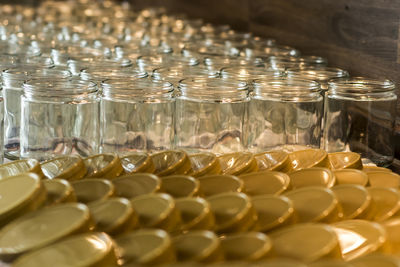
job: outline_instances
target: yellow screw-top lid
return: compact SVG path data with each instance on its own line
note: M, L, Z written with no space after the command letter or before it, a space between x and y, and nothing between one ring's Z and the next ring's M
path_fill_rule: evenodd
M176 258L171 239L166 231L159 229L148 229L144 230L140 230L119 236L115 240L117 244L121 249L121 256L125 264L126 263L133 263L150 265L174 263Z
M348 261L368 254L376 251L380 249L385 243L387 239L387 234L383 226L377 223L372 222L363 220L348 220L344 221L338 222L332 225L338 237L344 260Z
M254 228L254 230L264 232L269 231L280 226L287 225L293 221L294 211L293 205L292 201L288 198L284 196L265 195L261 195L252 198L252 203L255 209L258 216L258 219Z
M197 231L192 231L173 237L173 243L176 250L178 261L187 261L207 263L218 261L221 261L223 258L223 253L221 247L221 243L217 236L212 232L208 231L196 230Z
M85 205L77 203L68 203L51 207L27 214L12 222L0 230L0 257L6 261L29 251L45 246L69 235L88 231L93 227L90 215L89 210Z
M242 192L244 189L244 185L243 181L239 178L235 176L231 175L211 175L207 176L204 176L197 179L200 183L200 191L202 195L207 196L218 195L216 194L231 192Z
M360 154L353 152L337 152L333 153L328 153L328 157L330 164L330 168L333 169L362 169L363 167L361 158Z
M214 174L218 174L221 172L221 168L220 163L215 154L211 153L203 152L204 153L200 153L189 155L192 167L192 172L189 174L194 177L200 177L206 175Z
M286 152L282 151L270 151L268 152L264 152L256 154L255 157L257 161L258 167L260 171L266 170L275 171L279 171L290 165L290 161L289 156Z
M90 178L92 179L86 179L72 182L71 184L74 189L78 202L88 203L100 200L104 200L114 196L115 192L115 188L112 182L108 180L104 179Z
M271 194L279 195L287 189L288 189L290 183L290 179L288 175L284 173L275 171L259 171L261 172L256 172L245 174L240 176L240 178L244 183L245 193L252 196L256 195Z
M375 166L366 166L364 165L362 169L363 172L374 172L378 171L387 172L392 172L392 170L388 168L381 167Z
M161 179L161 191L171 195L175 198L185 197L189 197L193 196L198 195L200 188L200 181L190 176L184 175L173 175L171 176L166 176Z
M99 178L112 179L122 174L124 170L121 163L120 158L115 154L100 154L91 156L84 159L84 163L87 169L86 177L93 178Z
M159 193L155 194L150 194L136 197L131 200L132 205L134 209L137 213L139 217L139 222L142 227L149 228L159 228L163 229L167 231L171 231L176 229L181 220L179 212L176 208L175 201L170 195L163 193Z
M359 185L351 184L341 184L343 185L338 185L331 188L334 193L338 199L339 203L342 208L343 214L343 219L347 219L362 218L366 216L370 206L372 200L371 196L365 187Z
M50 180L43 180L43 182L47 192L47 199L46 203L47 205L51 205L68 202L76 202L77 200L74 190L70 183L66 180L62 179L52 179Z
M273 250L276 255L282 257L287 257L297 259L306 262L312 262L322 258L334 258L338 259L341 258L341 254L338 239L333 228L324 224L315 224L308 223L291 226L274 232L269 235L271 237L273 245Z
M187 174L191 172L191 163L188 156L185 152L177 150L170 150L161 152L151 155L151 157L155 166L155 174L159 176L165 176L175 174Z
M395 188L399 189L400 187L400 175L399 175L395 173L391 172L373 171L375 172L370 171L372 172L367 172L369 183L371 187L384 187Z
M44 203L46 199L46 190L41 180L37 174L31 173L25 173L17 176L5 178L0 180L0 227L6 224L16 218L28 212L33 211L41 207Z
M384 221L390 218L400 211L400 194L399 190L394 188L373 187L366 188L370 194L372 198L371 207L368 212L367 219L377 221Z
M21 267L27 266L32 267L57 266L73 267L90 266L102 267L117 266L117 258L113 240L106 233L86 233L80 235L74 236L38 250L23 256L16 261L12 266Z
M284 195L293 201L293 206L295 210L296 216L299 222L331 222L339 219L342 215L337 198L333 192L329 189L321 187L314 186L310 186L289 191Z
M98 231L105 232L111 235L115 235L123 233L132 230L138 226L138 217L133 208L129 200L124 198L111 198L111 199L94 202L88 204L91 214L96 225L95 229Z
M223 175L224 174L239 175L256 171L258 170L257 162L253 154L249 152L236 152L222 155L218 157L221 167Z
M42 171L47 178L50 179L58 178L72 181L73 180L80 180L86 175L87 171L86 167L82 159L78 156L64 156L46 161L41 163L41 167Z
M198 197L193 198L192 196L187 198L180 198L176 200L176 205L181 214L182 220L182 224L181 229L182 231L193 230L212 230L215 224L215 220L214 216L211 212L209 203L205 199Z
M321 186L329 188L335 184L336 180L334 175L331 170L326 168L316 167L311 168L298 170L293 172L289 174L290 178L290 187L293 189L310 186Z
M357 184L362 186L366 186L368 183L368 177L366 173L362 171L355 169L343 169L339 170L334 170L333 172L336 178L337 185L338 184Z
M155 171L155 167L153 162L151 158L147 153L141 152L136 152L125 156L121 158L121 162L124 169L127 174L134 173L152 173Z
M291 172L297 170L314 167L329 167L329 163L328 156L327 152L321 149L308 149L304 150L301 150L290 153L289 156L290 164L284 167L281 171L286 172Z
M400 265L400 260L397 255L389 255L377 253L374 254L365 256L357 258L350 262L351 266L354 267L399 267Z
M148 173L135 173L129 175L118 177L112 180L115 187L115 192L116 196L122 197L130 199L142 195L147 194L154 193L160 190L161 185L161 181L156 175Z
M221 240L221 246L225 256L226 261L227 260L256 261L266 258L272 247L272 242L270 238L264 234L256 232L248 232L246 233L241 233L231 234L224 236Z
M240 232L247 231L253 227L257 219L257 215L251 202L251 199L246 195L242 193L224 193L206 198L210 205L210 208L214 215L216 220L216 231L221 233L234 232Z
M15 176L20 174L29 172L34 173L36 173L40 178L44 178L45 177L41 169L40 165L38 161L34 159L24 159L22 160L18 160L14 161L4 164L0 165L0 179L5 178L11 176Z

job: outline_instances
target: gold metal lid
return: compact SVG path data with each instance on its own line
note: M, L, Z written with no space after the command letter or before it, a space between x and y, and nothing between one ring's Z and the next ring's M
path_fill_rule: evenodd
M332 169L362 169L363 167L360 154L353 152L336 152L334 153L329 153L328 156L329 161L331 170Z
M316 167L311 168L303 169L289 173L290 179L290 187L293 189L310 186L320 186L330 188L335 184L336 180L334 175L331 170L326 168Z
M175 198L186 197L190 197L198 195L200 190L200 184L199 180L187 175L172 175L170 176L162 177L161 182L161 191L171 195Z
M249 152L236 152L234 153L224 154L218 157L221 166L222 174L239 175L256 171L258 170L257 162L253 154Z
M221 168L220 163L215 154L206 152L194 154L189 155L192 167L192 172L190 172L190 175L194 177L200 177L205 175L218 174L221 172Z
M257 195L270 194L278 195L288 189L290 182L290 177L286 174L281 172L273 171L262 171L258 172L254 172L242 175L239 178L243 181L246 194L253 196Z
M279 171L290 165L290 161L289 156L286 152L282 151L267 151L269 152L264 152L255 154L255 157L257 161L258 167L260 171L268 170L273 171Z
M33 173L26 173L11 177L5 178L0 180L0 227L6 224L16 218L28 212L33 211L41 207L46 200L46 190L41 180L37 174Z
M155 174L159 176L166 176L174 174L187 174L191 172L191 163L188 156L185 152L178 150L169 150L161 152L150 155L155 167Z
M55 266L67 266L71 267L90 266L103 267L118 266L116 252L113 241L106 233L87 233L71 237L54 244L32 252L25 255L18 259L12 266L21 267L27 266L32 267Z
M141 152L134 152L121 158L121 162L124 169L127 174L138 173L152 173L155 171L155 167L153 162L151 158L147 153Z
M138 196L153 193L159 192L161 185L161 181L156 175L148 173L134 173L124 176L118 177L112 180L115 188L115 195L121 197L130 199Z
M305 150L295 151L289 154L290 164L285 167L280 171L287 172L291 172L297 170L314 167L329 167L329 163L328 156L327 152L321 149L307 149Z
M72 181L82 179L86 175L87 171L86 167L82 159L78 156L70 155L72 156L64 156L49 160L41 163L41 168L44 174L48 179L52 179L56 178L68 180Z
M121 257L124 263L133 263L150 265L174 263L176 260L175 252L173 248L171 238L166 231L159 229L143 229L119 236L115 240L117 244L121 249Z
M7 163L0 165L0 179L5 178L11 176L15 176L20 174L29 172L34 173L36 173L40 178L44 178L45 177L41 169L40 165L38 161L34 159L24 159L22 160L18 160Z
M200 183L200 191L201 195L208 196L216 195L221 193L234 192L242 192L244 189L244 184L242 180L236 176L230 175L224 174L226 175L220 174L221 175L210 175L197 178Z
M6 261L12 259L21 254L50 244L60 239L72 234L84 232L91 230L93 226L91 219L89 210L85 205L77 203L69 203L50 207L27 214L8 224L0 230L0 257Z
M129 200L124 198L110 198L112 199L102 200L95 202L89 203L88 206L92 216L95 223L95 230L101 232L105 232L111 235L121 234L136 228L138 225L138 217L131 204Z
M115 192L115 188L112 182L105 179L91 178L89 179L85 179L72 182L71 184L75 192L78 202L84 203L88 203L100 200L104 200L114 196Z
M47 198L46 205L52 205L69 202L76 202L77 200L74 190L70 183L66 180L62 179L56 179L58 178L55 179L47 180L43 180L43 183L46 189L47 193Z
M120 158L115 154L100 154L91 156L84 159L84 163L87 169L86 177L91 178L99 178L112 179L121 175L124 170L121 163Z

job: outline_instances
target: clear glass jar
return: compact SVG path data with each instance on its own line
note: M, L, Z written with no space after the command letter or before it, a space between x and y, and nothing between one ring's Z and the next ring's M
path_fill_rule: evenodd
M176 135L175 144L177 148L185 149L190 152L205 151L211 151L215 153L222 153L240 151L246 149L246 138L248 119L249 88L246 82L236 81L232 79L227 80L223 79L218 79L199 78L195 79L185 79L180 82L176 98Z
M49 69L39 69L35 68L35 65L19 65L18 67L11 69L4 70L2 73L3 85L4 109L4 147L5 156L10 159L19 159L20 141L20 128L21 108L21 104L20 100L23 90L22 88L23 82L31 77L52 77L55 79L61 79L61 80L70 78L71 74L67 71L60 71Z
M57 79L33 79L23 83L23 94L21 98L21 158L31 158L43 160L62 155L77 154L84 157L95 154L99 152L99 139L100 135L99 126L99 102L98 89L95 83L76 80L61 81Z
M126 153L132 151L144 151L142 150L155 151L169 149L173 148L174 132L174 112L175 100L173 94L174 90L172 84L167 82L155 82L149 79L111 79L102 82L101 119L101 151L104 153L111 152Z
M347 151L351 151L361 153L362 157L370 159L376 164L380 166L387 166L393 161L394 153L394 128L396 109L396 100L395 87L394 83L388 80L375 80L359 77L348 79L342 79L329 82L329 88L326 99L325 118L326 125L324 137L325 142L324 147L328 152Z
M265 60L269 67L273 69L285 70L291 68L296 68L317 67L326 67L327 63L327 59L317 56L303 56L299 57L285 56L271 56L266 59Z
M271 78L269 79L257 80L253 82L253 90L249 110L249 150L256 152L277 149L283 149L289 151L299 150L307 147L320 148L321 123L323 112L323 99L320 86L317 82L308 80L281 78Z
M275 69L268 69L264 67L248 66L235 66L233 67L227 67L222 69L221 72L221 78L228 79L234 79L249 82L247 83L251 84L253 80L260 79L264 79L272 77L282 77L284 73L280 71Z

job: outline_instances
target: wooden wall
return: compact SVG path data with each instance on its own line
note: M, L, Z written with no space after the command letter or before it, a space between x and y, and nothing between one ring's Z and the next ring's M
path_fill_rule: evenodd
M230 24L234 29L252 32L260 36L273 37L280 43L296 47L305 54L312 54L326 57L331 65L348 70L352 75L373 77L380 78L385 77L394 81L400 89L400 42L399 38L400 24L400 1L392 0L308 0L304 1L292 0L151 0L131 0L134 8L140 9L147 6L164 6L172 13L184 13L192 17L202 18L206 21L222 24ZM400 102L399 100L396 128L396 141L394 145L397 147L396 157L400 159Z

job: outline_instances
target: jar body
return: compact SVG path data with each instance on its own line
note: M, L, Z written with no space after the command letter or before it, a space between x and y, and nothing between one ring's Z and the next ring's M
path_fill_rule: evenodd
M160 150L171 149L173 145L174 131L174 98L157 101L132 101L112 99L103 97L101 104L101 150L103 153L114 152L122 154L134 151L156 151Z
M91 94L83 98L77 98L66 101L63 99L43 97L28 97L24 95L21 98L21 158L34 158L39 160L43 160L62 155L77 154L83 157L99 153L99 99L97 94Z
M4 138L1 140L4 140L4 153L7 158L12 159L18 159L20 150L20 128L21 108L21 104L22 88L18 87L6 86L3 88L4 100Z
M177 148L181 148L191 152L210 151L216 153L224 153L240 151L246 149L247 140L248 110L249 99L247 98L237 101L215 101L186 98L181 96L176 99L176 138L175 143Z
M357 152L361 154L363 158L367 158L371 160L376 164L380 166L386 166L390 165L394 157L394 128L396 108L396 97L394 93L379 97L367 97L361 98L349 96L343 96L333 93L328 92L326 99L325 118L326 127L324 133L324 147L328 152L349 151Z
M290 151L302 149L309 147L320 148L321 123L323 112L323 97L317 97L313 100L299 101L289 101L273 98L261 98L253 97L250 104L249 113L250 128L249 135L249 147L251 151L256 152L278 149L282 149Z

